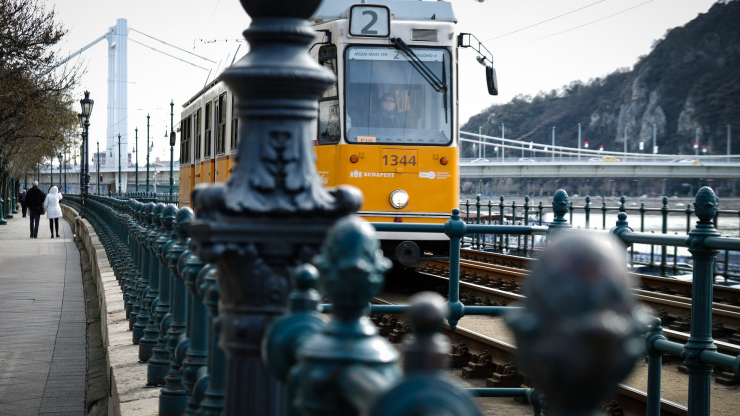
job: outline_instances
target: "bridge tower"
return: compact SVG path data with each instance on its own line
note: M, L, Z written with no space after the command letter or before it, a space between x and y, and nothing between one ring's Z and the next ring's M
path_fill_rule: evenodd
M118 168L119 158L118 134L121 138L120 149L121 149L120 162L123 168L128 165L128 147L127 118L128 114L127 103L128 99L127 92L127 49L128 35L130 30L127 24L127 19L119 18L116 23L105 36L108 42L108 96L106 146L106 167L112 169ZM121 192L126 192L126 177L121 180Z

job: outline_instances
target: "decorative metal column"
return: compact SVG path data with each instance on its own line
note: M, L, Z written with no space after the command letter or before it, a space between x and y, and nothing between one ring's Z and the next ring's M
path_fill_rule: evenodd
M709 249L704 247L703 240L708 237L716 237L720 236L712 221L716 216L719 200L710 187L702 187L697 194L694 205L695 213L699 220L689 234L687 242L689 251L692 255L694 276L692 291L691 326L689 339L685 346L684 361L689 373L688 409L689 415L710 415L711 377L714 365L702 363L700 359L701 352L718 350L712 339L712 312L714 267L718 250Z
M361 203L361 195L355 188L345 187L330 192L323 187L315 170L312 140L316 130L311 126L318 113L317 99L335 79L331 72L319 66L306 52L315 35L306 21L319 5L321 0L287 0L279 2L266 2L262 0L241 0L243 6L252 19L251 26L243 33L250 44L250 53L224 72L222 78L235 95L240 139L235 168L227 183L195 188L193 199L198 217L189 228L195 253L205 262L216 264L221 298L219 321L221 344L227 355L226 393L224 415L281 415L282 386L264 367L260 354L260 345L265 329L271 320L284 312L290 287L289 275L292 268L308 261L318 250L331 224L338 218L357 210Z

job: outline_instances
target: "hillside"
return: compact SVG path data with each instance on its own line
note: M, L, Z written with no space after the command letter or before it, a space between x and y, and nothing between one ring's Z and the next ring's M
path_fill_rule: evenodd
M619 69L607 76L583 82L575 81L557 91L543 92L534 97L518 96L509 103L491 106L472 118L462 127L463 131L477 132L479 126L483 126L483 133L499 137L501 122L506 124L506 138L547 144L551 143L552 126L556 126L556 144L575 147L577 143L578 122L582 127L583 141L589 141L591 150L603 145L607 151L623 151L625 128L628 136L628 152L639 152L639 142L645 142L645 153L652 152L653 123L657 129L657 140L660 153L693 154L694 138L698 127L701 146L707 146L709 154L727 154L726 125L734 125L735 135L740 137L740 23L740 0L714 4L710 10L683 26L669 30L663 38L655 43L650 53L639 60L632 69ZM464 144L463 157L474 157L472 146ZM731 153L740 153L740 145L734 145Z

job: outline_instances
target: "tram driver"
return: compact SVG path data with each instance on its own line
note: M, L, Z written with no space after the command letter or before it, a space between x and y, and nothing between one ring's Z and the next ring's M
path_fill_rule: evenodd
M396 110L396 99L394 94L387 93L382 96L381 100L380 111L376 111L370 118L370 127L383 128L401 128L402 126L401 122L398 116L398 112Z

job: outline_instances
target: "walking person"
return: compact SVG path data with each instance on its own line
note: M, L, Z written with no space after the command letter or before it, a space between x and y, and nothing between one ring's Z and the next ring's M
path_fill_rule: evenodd
M38 188L38 181L33 181L33 187L26 193L25 200L28 210L30 222L30 238L37 238L40 216L44 207L45 194Z
M57 186L53 186L46 197L44 202L44 206L46 210L46 214L48 219L51 232L51 238L54 238L55 234L58 239L60 237L58 232L59 226L59 218L62 217L62 211L59 202L62 198L62 194L58 192Z
M22 217L25 218L27 213L27 209L26 198L27 191L24 189L19 196L19 200L21 205L22 211Z

